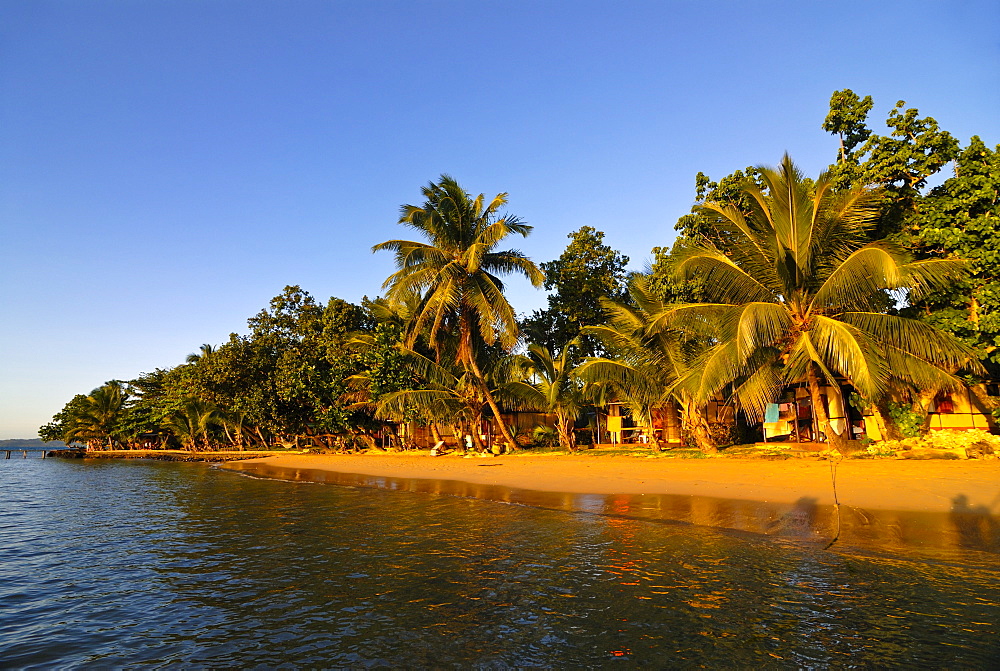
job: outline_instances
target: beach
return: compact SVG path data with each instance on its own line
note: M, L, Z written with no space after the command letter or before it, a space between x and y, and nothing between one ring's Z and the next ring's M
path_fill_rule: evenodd
M310 480L318 473L341 473L402 479L441 480L545 492L609 495L674 495L785 504L808 500L820 506L841 504L863 509L943 513L967 509L991 515L1000 513L1000 460L844 460L837 462L809 459L769 460L722 458L696 459L674 459L613 456L513 454L492 458L451 456L431 457L424 453L320 455L302 454L277 456L227 463L224 468L244 471L253 469L278 478L283 472L293 479ZM833 475L836 479L836 502L834 496Z

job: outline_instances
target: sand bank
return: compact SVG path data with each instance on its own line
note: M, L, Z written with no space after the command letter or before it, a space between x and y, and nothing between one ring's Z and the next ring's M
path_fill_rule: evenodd
M296 479L310 479L308 471L343 473L404 479L443 480L542 492L611 495L675 495L788 504L807 500L821 507L834 504L830 462L814 460L763 461L722 458L710 459L652 459L620 456L506 455L495 458L430 457L425 454L394 454L288 455L230 463L224 467L235 470L272 469L269 475L280 476L280 471L297 472ZM844 460L835 465L839 504L865 509L944 513L971 509L987 515L1000 514L1000 460L977 461Z

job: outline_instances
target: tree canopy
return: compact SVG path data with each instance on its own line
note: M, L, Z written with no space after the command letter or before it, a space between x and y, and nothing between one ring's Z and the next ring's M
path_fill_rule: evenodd
M550 292L547 309L535 311L521 322L522 331L529 342L539 344L552 351L559 352L572 340L580 338L578 344L581 355L595 354L598 343L583 333L584 327L603 323L605 315L600 302L605 299L616 301L626 300L626 267L630 259L603 243L604 233L586 225L569 234L570 243L559 258L540 265L545 274L544 288Z
M527 237L533 228L507 210L508 194L473 196L446 174L421 189L422 203L402 205L397 223L419 234L417 240L390 239L372 248L393 253L396 269L384 282L385 296L356 305L335 297L323 302L291 284L247 321L247 331L217 345L204 344L182 362L76 395L38 432L45 440L83 441L94 447L184 446L191 450L212 446L375 444L375 434L396 438L404 423L422 423L440 441L439 425L481 444L491 422L512 448L517 443L502 413L529 409L548 415L564 447L575 448L575 422L613 396L651 427L666 405L678 410L684 433L706 453L717 448L705 414L709 403L727 404L756 420L788 385L805 384L825 435L836 444L843 438L819 396L839 396L842 385L884 422L901 416L901 402L924 412L935 392L1000 377L1000 151L975 136L964 146L933 119L899 101L887 114L883 133L868 124L875 100L846 89L834 92L822 128L838 139L829 169L814 179L802 175L787 156L777 168L749 166L716 180L698 172L693 210L678 220L674 244L655 247L649 273L627 273L628 258L604 242L605 233L587 225L572 232L561 256L538 267L519 249L505 248L513 236ZM547 306L518 321L503 280L513 273L548 291Z

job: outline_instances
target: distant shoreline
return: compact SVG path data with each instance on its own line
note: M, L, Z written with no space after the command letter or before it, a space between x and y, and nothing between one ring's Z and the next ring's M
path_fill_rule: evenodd
M66 448L66 444L61 441L53 441L45 442L37 438L32 439L8 439L0 440L0 449L44 449L53 450Z

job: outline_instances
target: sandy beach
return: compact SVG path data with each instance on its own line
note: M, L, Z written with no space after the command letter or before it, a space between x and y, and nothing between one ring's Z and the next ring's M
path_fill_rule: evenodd
M443 480L537 491L585 494L665 494L790 504L807 498L820 506L834 504L830 462L817 460L794 460L772 461L722 458L702 459L655 459L619 456L509 455L493 458L431 457L424 454L393 453L342 455L283 455L226 464L225 469L242 470L263 466L295 472L296 479L310 479L309 471L344 473L406 479ZM1000 460L978 461L843 460L835 464L838 499L840 504L867 509L943 513L960 509L1000 515Z

